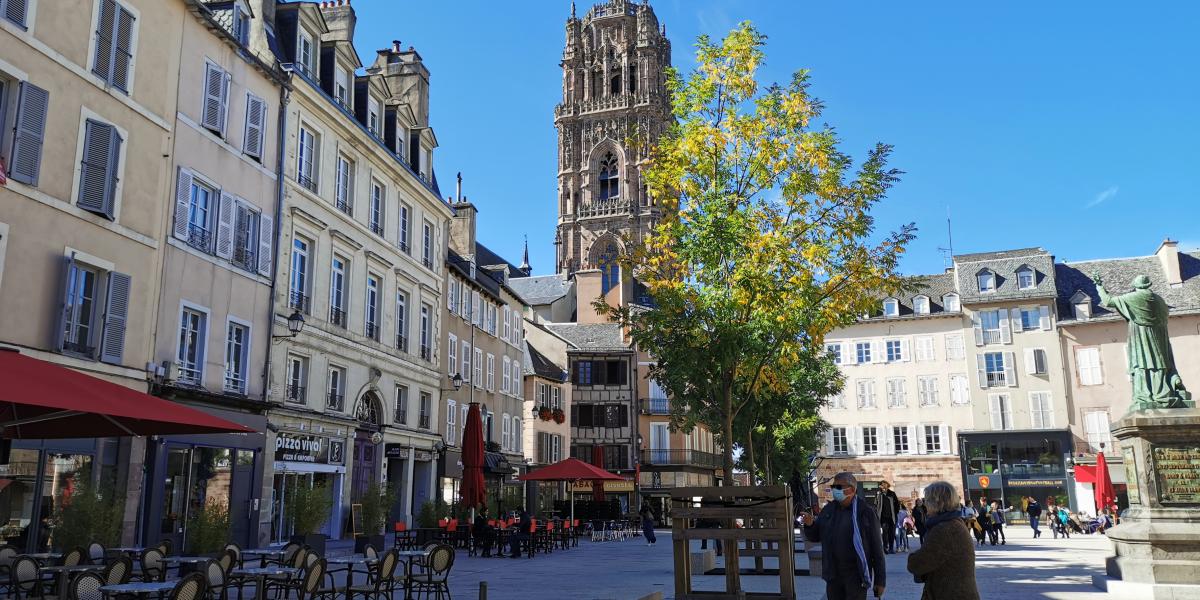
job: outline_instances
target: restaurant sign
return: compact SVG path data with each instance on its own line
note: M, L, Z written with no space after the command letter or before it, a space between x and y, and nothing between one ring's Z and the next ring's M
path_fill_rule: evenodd
M604 492L634 492L634 482L629 480L624 481L604 481ZM580 481L574 484L572 490L577 493L588 493L593 491L593 486L592 482Z
M999 474L974 474L969 476L970 489L1000 489L1001 480Z
M343 442L320 436L295 434L287 432L279 432L276 437L275 460L282 461L326 464L341 464L344 456Z
M1061 487L1065 486L1065 480L1061 479L1010 479L1005 482L1006 487L1011 488L1046 487Z
M1157 446L1152 446L1153 465L1152 470L1157 478L1159 499L1162 504L1200 504L1200 447L1188 446Z

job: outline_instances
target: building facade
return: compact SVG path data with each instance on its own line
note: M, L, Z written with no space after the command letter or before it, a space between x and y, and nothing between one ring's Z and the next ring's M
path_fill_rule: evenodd
M525 377L525 391L522 417L524 421L526 459L533 466L549 465L569 457L571 443L569 418L571 413L571 388L566 367L568 342L542 326L527 320L525 324L526 355L523 368ZM528 489L528 506L536 508L540 515L556 509L562 511L562 503L566 500L564 484L557 482L530 482Z
M441 341L444 266L449 208L440 198L432 168L432 151L437 142L429 126L428 72L416 50L400 48L398 42L380 51L364 76L353 43L355 15L348 3L278 3L274 20L280 62L291 70L293 90L284 115L283 208L279 222L278 260L281 266L274 298L276 329L284 328L289 317L298 312L306 321L302 332L275 345L269 370L271 381L268 445L276 449L264 483L272 489L270 540L284 540L290 535L285 517L289 486L325 485L337 500L324 532L335 539L345 534L350 506L376 481L397 491L393 517L411 523L420 506L435 497L439 418L445 380L440 366L445 359Z

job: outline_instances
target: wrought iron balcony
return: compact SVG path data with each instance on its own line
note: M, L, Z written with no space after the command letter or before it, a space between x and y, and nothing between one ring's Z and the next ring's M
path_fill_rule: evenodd
M431 360L432 358L431 346L427 345L420 345L420 358L427 361Z
M641 464L652 466L691 466L705 468L719 468L723 458L717 454L693 450L641 450Z
M254 250L239 246L234 249L234 253L232 259L233 264L249 272L257 272L257 264Z
M286 395L285 397L288 402L301 404L305 404L306 394L306 387L297 385L288 385L286 388Z
M382 224L377 222L373 222L369 224L370 230L375 234L381 237L385 236L384 235L384 230Z
M305 314L310 314L310 300L308 296L298 291L293 290L289 292L289 298L288 305L289 307L300 311Z
M352 215L353 211L353 203L346 199L337 199L335 205L338 210L348 215Z
M187 244L192 247L203 252L208 253L212 253L211 242L211 232L205 228L194 224L189 224Z
M344 395L330 392L327 397L327 408L340 412L344 410Z
M421 414L419 418L419 428L424 429L430 429L431 419L429 414Z
M334 307L330 309L330 322L343 328L347 328L347 313L341 308Z
M670 411L668 398L652 398L641 400L641 411L643 414L658 415L668 415Z
M365 327L365 335L370 338L377 341L379 340L380 333L380 329L378 325L373 323L368 322Z
M396 340L396 348L403 352L408 352L408 340L407 336L403 335L397 335Z
M314 194L317 193L317 182L310 176L302 173L297 175L297 182L303 187L307 189Z
M395 412L394 419L395 423L402 425L407 425L407 412L406 408L398 408Z

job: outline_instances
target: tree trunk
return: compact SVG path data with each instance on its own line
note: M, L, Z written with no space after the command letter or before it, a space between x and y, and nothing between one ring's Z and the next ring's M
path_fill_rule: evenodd
M724 476L728 485L734 485L733 470L733 437L732 394L732 380L730 375L726 375L726 380L722 384L723 424L723 439L726 446L723 450L723 462Z
M749 476L750 485L756 485L756 465L753 438L753 424L747 429L747 444L746 448L747 456L747 468L750 478Z
M764 481L766 485L773 485L775 482L771 470L771 456L774 450L774 445L771 437L768 438L764 446L764 457L763 461L764 465Z

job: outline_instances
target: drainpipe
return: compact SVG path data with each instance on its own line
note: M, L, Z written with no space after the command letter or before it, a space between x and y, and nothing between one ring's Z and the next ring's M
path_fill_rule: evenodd
M287 125L287 106L290 95L290 82L292 69L285 67L286 77L281 84L277 133L276 192L276 203L274 215L274 246L275 256L270 283L270 296L271 300L268 304L268 343L263 375L263 387L262 400L268 403L272 347L270 335L273 330L275 311L274 305L278 275L282 261L279 245L282 228L281 220L283 209L285 186L284 163Z

